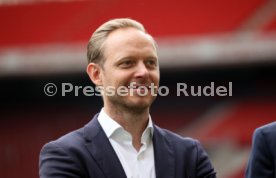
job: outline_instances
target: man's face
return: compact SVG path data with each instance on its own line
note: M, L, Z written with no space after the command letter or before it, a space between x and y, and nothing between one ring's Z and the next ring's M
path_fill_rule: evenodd
M116 91L121 85L122 87L129 88L127 96L121 96L116 92L114 96L108 96L104 95L103 97L105 105L108 104L126 107L126 108L139 109L149 108L155 98L152 93L149 87L151 85L158 86L160 77L159 72L159 67L156 49L150 37L143 32L133 28L125 28L116 30L110 33L104 44L104 56L105 60L101 70L101 75L100 75L103 87L114 87ZM145 96L141 96L141 92L144 95L144 87L148 87L148 92ZM129 89L131 85L133 89ZM155 92L156 94L157 87L156 86Z

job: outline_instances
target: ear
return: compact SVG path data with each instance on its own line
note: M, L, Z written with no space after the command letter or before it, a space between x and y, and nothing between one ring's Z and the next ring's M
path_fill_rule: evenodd
M87 66L87 73L89 76L92 82L97 86L102 86L102 70L100 66L98 65L100 64L93 63L89 63Z

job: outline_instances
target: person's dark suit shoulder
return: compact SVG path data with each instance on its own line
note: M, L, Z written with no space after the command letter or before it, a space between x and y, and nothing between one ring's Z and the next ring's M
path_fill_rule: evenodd
M40 173L40 177L43 178L43 176L48 177L59 177L59 174L63 176L70 177L87 177L83 174L86 172L85 166L86 167L82 154L82 150L85 149L82 134L83 129L79 129L71 132L55 140L45 144L42 148L40 154L40 168L43 164L43 169L40 169L40 171L43 171L43 174ZM54 174L48 172L43 170L55 170ZM68 169L69 171L65 171Z
M184 137L177 134L166 129L160 128L157 125L156 127L159 131L169 143L173 147L174 151L177 156L175 157L177 164L178 162L178 167L182 167L183 171L189 172L193 172L194 177L200 177L211 178L216 177L216 173L210 162L208 155L198 140L188 137ZM187 175L189 174L188 172ZM186 176L189 177L191 176Z
M272 135L276 135L276 122L273 122L271 123L260 127L255 130L255 135L258 134L263 134L268 136Z
M276 169L276 150L275 152L276 144L276 122L274 122L260 127L256 129L255 130L253 135L252 148L249 158L246 170L246 178L260 178L258 177L274 178Z

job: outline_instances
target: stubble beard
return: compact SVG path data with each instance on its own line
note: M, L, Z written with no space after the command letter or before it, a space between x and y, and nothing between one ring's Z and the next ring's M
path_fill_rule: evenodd
M133 103L126 98L127 97L121 96L116 95L114 96L107 96L109 101L113 107L114 109L118 109L122 111L124 111L135 114L140 114L148 110L149 112L149 109L152 104L156 98L156 96L151 96L151 98L149 102L142 103Z

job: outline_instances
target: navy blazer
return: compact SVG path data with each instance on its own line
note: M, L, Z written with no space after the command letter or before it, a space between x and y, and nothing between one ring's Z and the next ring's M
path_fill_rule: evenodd
M120 162L112 146L99 123L96 115L89 123L82 128L72 132L54 141L47 143L42 149L40 154L39 169L40 178L122 178L126 178L126 175ZM216 174L205 151L203 149L199 142L193 139L181 137L169 131L162 129L155 125L154 126L153 143L155 164L156 178L215 178Z
M273 122L273 123L266 125L256 129L253 135L253 139L252 150L249 159L246 171L246 178L276 178L276 126L276 122Z

